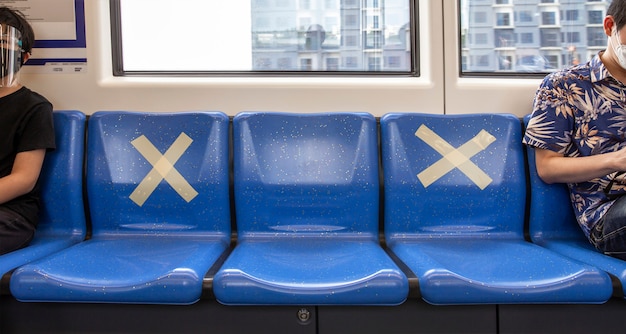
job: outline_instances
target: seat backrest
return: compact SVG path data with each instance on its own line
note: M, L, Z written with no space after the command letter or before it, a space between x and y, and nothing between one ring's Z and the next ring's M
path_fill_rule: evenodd
M234 145L234 178L238 236L242 239L249 237L306 235L313 236L358 235L365 238L375 238L378 229L379 181L376 119L371 115L366 113L344 113L304 114L269 112L243 112L233 118Z
M53 112L56 141L56 150L47 153L45 159L40 176L41 198L42 207L40 213L40 218L35 237L47 236L70 235L80 239L84 238L86 231L86 223L83 196L83 173L86 117L82 112L73 110L63 110Z
M410 113L392 113L382 117L381 126L385 203L385 233L388 240L395 238L465 236L490 238L503 237L523 237L526 183L520 119L512 115L501 114L437 115Z
M101 111L93 114L88 121L87 162L87 189L94 237L101 235L134 234L181 236L193 235L198 237L207 236L222 238L230 238L230 226L228 156L228 117L220 112L180 112L174 113L111 111Z
M533 148L528 147L526 150L528 159L530 188L529 233L532 240L537 243L541 243L548 239L563 239L586 240L584 234L578 225L571 203L569 190L566 184L559 183L555 184L548 184L542 181L537 174L535 156L535 152ZM523 119L525 125L528 124L531 115L526 115Z

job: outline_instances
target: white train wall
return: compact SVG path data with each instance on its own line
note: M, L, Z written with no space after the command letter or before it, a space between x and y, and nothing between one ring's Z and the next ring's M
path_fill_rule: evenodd
M418 0L419 40L420 77L266 77L119 77L113 76L112 63L110 4L108 0L85 0L87 59L87 70L83 73L58 74L24 73L21 80L29 87L48 97L58 109L77 109L89 114L100 110L176 111L197 110L219 110L231 115L246 110L292 111L304 113L326 111L365 111L379 117L388 112L400 111L453 114L482 112L499 113L512 113L521 117L531 111L533 95L541 79L536 78L463 78L459 76L458 1L446 0Z

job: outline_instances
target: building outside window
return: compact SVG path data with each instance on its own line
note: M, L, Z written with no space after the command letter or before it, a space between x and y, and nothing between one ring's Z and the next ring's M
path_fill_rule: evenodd
M607 39L602 26L610 0L512 0L508 1L490 0L459 0L461 20L460 34L462 69L463 74L524 73L547 73L557 69L587 61L605 48ZM495 21L490 25L483 19L491 15ZM506 17L512 10L514 19L511 23Z
M279 73L299 71L332 72L389 72L407 75L418 75L418 65L413 47L419 43L412 43L416 35L418 22L410 22L418 15L411 15L411 11L416 8L417 0L239 0L221 1L185 0L174 2L163 0L111 0L113 8L118 8L121 57L115 67L123 75L135 73L190 72L239 72L254 71ZM189 48L184 61L174 62L176 48L162 48L163 40L174 41ZM166 29L163 22L168 22L167 26L184 27L184 29ZM395 59L394 63L385 63L384 59ZM141 18L142 25L131 24ZM173 22L179 16L183 22L177 23ZM151 9L150 15L145 14L146 7Z

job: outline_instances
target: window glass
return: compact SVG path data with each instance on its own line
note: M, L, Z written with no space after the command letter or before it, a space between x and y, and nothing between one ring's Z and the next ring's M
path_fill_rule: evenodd
M418 15L411 15L416 0L240 0L218 1L194 0L112 0L113 23L119 42L114 58L116 74L146 73L223 72L230 73L255 71L280 73L297 72L372 72L417 75L417 67L413 39L416 34L417 23L410 21Z
M459 0L460 12L461 53L460 57L462 74L488 74L501 73L505 74L532 73L543 75L554 70L587 61L606 47L606 37L603 30L603 22L610 0L513 0L506 1L498 0Z

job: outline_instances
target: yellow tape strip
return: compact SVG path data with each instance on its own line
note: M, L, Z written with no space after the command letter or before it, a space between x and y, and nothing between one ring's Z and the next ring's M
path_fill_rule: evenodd
M164 178L182 198L189 202L199 194L195 190L175 168L174 165L189 147L193 141L191 138L182 132L163 156L154 145L143 135L130 142L140 153L153 167L153 168L139 184L130 196L130 199L141 207L154 191Z
M456 149L430 129L423 124L414 134L442 155L441 159L417 175L419 179L426 188L455 168L460 170L482 190L486 188L492 181L490 177L470 160L471 157L484 150L497 139L483 129L472 139Z

